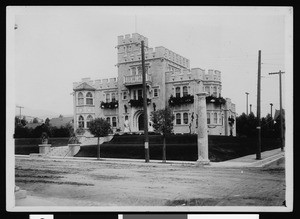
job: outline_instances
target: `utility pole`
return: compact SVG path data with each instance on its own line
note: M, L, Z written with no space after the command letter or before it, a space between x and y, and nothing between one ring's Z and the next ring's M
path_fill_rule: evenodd
M270 102L271 109L270 113L271 117L271 120L273 118L272 115L272 108L273 104L271 103Z
M285 145L284 137L283 122L283 118L282 101L282 79L281 75L286 72L282 72L280 69L279 72L272 72L268 74L271 75L278 74L279 76L279 88L280 104L280 119L281 135L281 151L284 151L284 143Z
M250 104L250 113L252 113L252 104Z
M249 93L247 92L245 92L246 96L246 113L248 116L248 97Z
M25 107L19 106L15 106L20 109L19 123L21 123L21 109Z
M258 137L257 148L256 159L259 160L261 159L261 123L260 119L261 107L260 103L261 101L261 50L259 50L258 57L258 72L257 89L257 116L258 124L257 129Z
M143 78L142 76L143 86L143 102L144 120L144 138L145 156L145 161L146 163L149 162L149 145L148 128L148 124L147 105L147 98L146 79L145 63L144 54L144 42L142 39L141 43L141 47L142 63L142 72Z

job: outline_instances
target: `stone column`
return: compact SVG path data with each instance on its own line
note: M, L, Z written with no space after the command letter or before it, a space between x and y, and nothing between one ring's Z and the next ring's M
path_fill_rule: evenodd
M209 164L208 151L208 143L207 124L207 116L206 103L206 99L207 93L205 92L201 92L197 94L197 100L198 104L197 112L199 116L198 117L198 125L197 136L198 154L198 158L197 162L200 164Z
M50 152L51 144L42 144L38 145L39 147L39 154L46 154Z

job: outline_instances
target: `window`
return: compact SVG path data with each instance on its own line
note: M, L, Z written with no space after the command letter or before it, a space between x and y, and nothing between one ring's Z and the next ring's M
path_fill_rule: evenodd
M78 105L84 105L84 97L82 93L80 92L78 95Z
M175 95L176 97L180 97L180 87L176 87L175 91Z
M116 97L115 93L110 94L112 95L111 101L114 102L116 102Z
M187 86L184 86L183 89L183 96L187 96L188 94L188 90Z
M125 92L127 91L123 92L123 100L126 100L127 98L127 92Z
M214 113L214 124L217 124L217 113Z
M133 99L136 100L137 98L137 90L133 90Z
M183 113L183 120L184 124L188 124L188 113Z
M222 118L219 112L219 124L222 124Z
M210 124L210 113L207 113L207 124Z
M91 92L88 92L86 95L86 104L89 105L93 105L93 97Z
M142 92L142 90L140 88L138 91L138 99L141 99L143 97Z
M136 67L132 67L131 70L132 75L136 75L137 74L136 69Z
M93 118L90 114L87 118L87 128L91 127L90 126L90 122L94 119Z
M110 117L107 117L106 120L110 125Z
M181 115L182 114L178 113L176 115L176 124L181 124Z
M217 88L216 85L213 89L213 96L217 97Z
M107 103L110 102L110 93L107 93L106 96L106 101Z
M205 86L205 92L209 93L207 94L210 95L210 90L209 86Z
M78 119L78 127L80 128L84 128L84 120L83 116L80 115Z
M115 127L117 126L116 117L112 117L112 126Z
M158 97L158 88L154 88L154 92L153 93L154 97Z
M137 66L138 70L137 74L140 75L142 74L142 67L139 66L138 68Z

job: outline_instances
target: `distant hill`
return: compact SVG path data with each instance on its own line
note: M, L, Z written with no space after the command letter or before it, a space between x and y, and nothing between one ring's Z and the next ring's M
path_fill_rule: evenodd
M58 117L61 114L56 112L55 112L47 110L41 109L34 109L24 106L21 111L21 115L23 116L34 117L32 118L36 117L45 121L46 118L50 118L49 119ZM16 108L15 111L15 115L18 116L20 115L20 111L19 108ZM71 114L65 114L67 115L62 114L65 117L69 117L74 116Z

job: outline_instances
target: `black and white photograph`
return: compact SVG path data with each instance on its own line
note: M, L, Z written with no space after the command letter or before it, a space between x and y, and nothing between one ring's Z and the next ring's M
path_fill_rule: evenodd
M11 211L84 211L177 212L226 211L235 212L289 212L293 210L293 18L293 7L223 6L7 6L6 11L6 66L6 210Z

